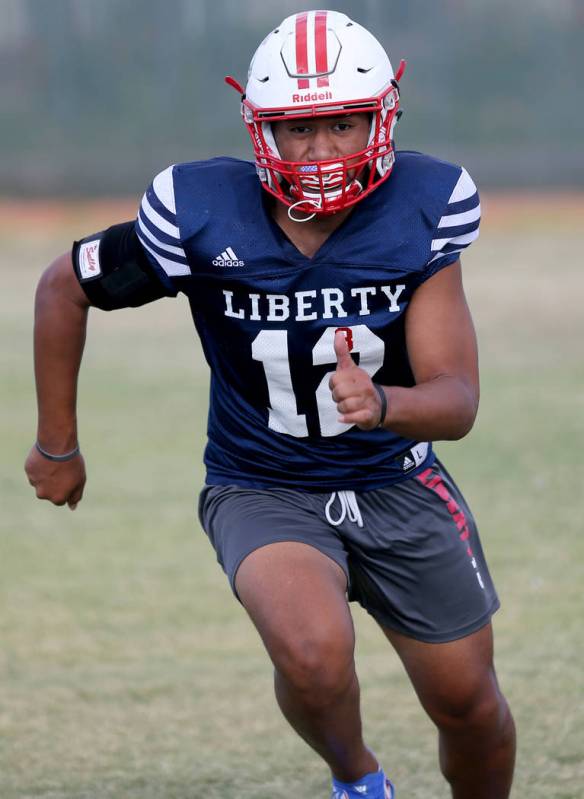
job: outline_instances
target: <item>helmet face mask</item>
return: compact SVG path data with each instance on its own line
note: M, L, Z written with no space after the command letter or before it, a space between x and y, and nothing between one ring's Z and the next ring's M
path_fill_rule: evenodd
M399 116L399 91L397 81L403 72L404 61L395 77L386 52L372 35L343 14L330 11L299 13L290 17L265 38L252 59L245 93L242 98L242 115L252 141L258 175L264 188L284 204L310 214L328 215L352 206L370 193L389 176L394 163L393 130ZM288 122L339 116L367 113L371 119L368 143L359 151L325 160L286 161L279 152L272 126L273 122L284 120Z

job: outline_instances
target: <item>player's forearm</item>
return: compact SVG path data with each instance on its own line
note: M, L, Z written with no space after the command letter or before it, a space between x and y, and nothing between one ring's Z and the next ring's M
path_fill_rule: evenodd
M38 426L37 437L42 446L52 453L61 453L71 450L77 443L76 401L77 389L77 379L84 346L88 306L68 293L60 271L54 264L43 274L37 289L35 307L34 352L38 410Z
M405 437L421 441L449 440L460 439L468 433L473 425L478 407L478 389L461 378L444 375L410 388L395 386L385 388L388 399L388 409L384 427Z

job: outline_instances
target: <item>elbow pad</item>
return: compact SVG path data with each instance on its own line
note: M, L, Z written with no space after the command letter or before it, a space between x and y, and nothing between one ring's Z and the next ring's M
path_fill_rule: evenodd
M128 221L74 242L72 252L73 266L80 284L92 306L105 310L140 306L162 297L173 295L163 283L150 263L136 234L134 221Z

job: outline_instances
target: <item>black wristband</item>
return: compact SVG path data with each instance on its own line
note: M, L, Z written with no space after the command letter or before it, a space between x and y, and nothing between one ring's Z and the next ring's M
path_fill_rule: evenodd
M42 456L51 461L58 462L65 462L71 460L79 454L80 450L78 445L72 450L70 452L59 455L55 455L48 452L41 447L38 441L36 441L35 446L37 450Z
M387 396L382 386L374 382L373 384L379 396L381 404L380 418L379 422L377 426L382 428L387 413L388 405Z

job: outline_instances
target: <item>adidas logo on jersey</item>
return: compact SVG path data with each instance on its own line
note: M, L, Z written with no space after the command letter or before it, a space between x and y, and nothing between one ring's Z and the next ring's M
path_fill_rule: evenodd
M223 267L240 267L245 265L244 260L239 260L231 247L228 247L212 261L213 265Z
M428 453L429 446L428 442L420 442L403 455L402 468L403 472L408 472L421 464L425 459Z

